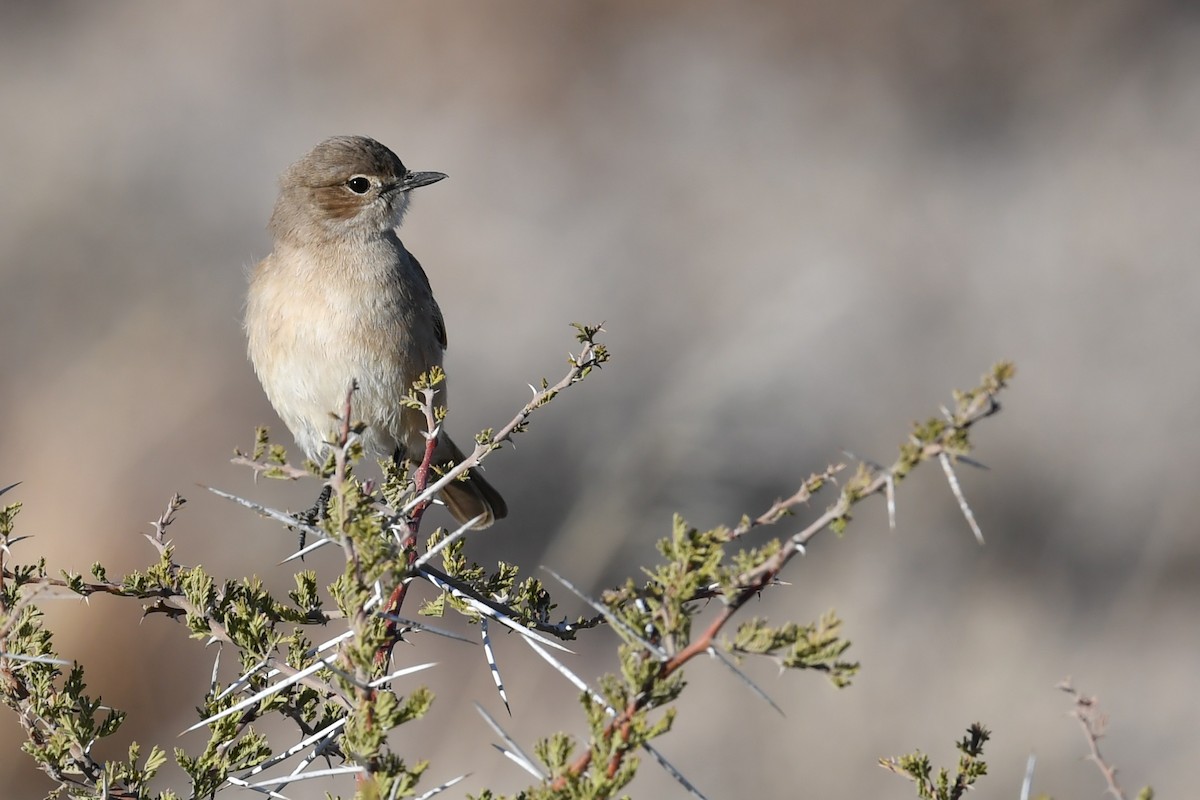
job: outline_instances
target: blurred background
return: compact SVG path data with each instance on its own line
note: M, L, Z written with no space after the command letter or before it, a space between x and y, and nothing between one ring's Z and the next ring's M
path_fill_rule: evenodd
M180 561L288 587L292 535L204 491L208 484L284 508L310 505L316 486L259 482L227 460L264 423L290 444L246 361L240 319L246 269L271 249L266 228L279 172L325 136L359 132L391 145L409 166L452 176L418 195L402 236L426 266L450 328L451 430L458 439L510 419L538 379L562 375L575 321L604 321L614 362L541 413L527 436L488 462L488 476L507 497L512 517L471 543L473 557L552 567L592 591L637 574L676 509L701 526L760 511L843 452L888 462L913 419L926 417L1002 357L1020 368L1002 414L978 429L979 456L991 469L959 474L988 542L976 545L938 468L925 468L900 487L897 532L888 531L882 501L863 506L846 537L823 536L754 612L804 620L836 607L864 669L852 688L836 692L817 675L779 675L769 662L747 666L787 713L781 719L714 663L695 664L676 730L659 747L708 797L909 797L909 786L875 766L876 758L920 748L952 765L952 742L976 719L995 731L981 797L1017 797L1028 754L1039 756L1034 792L1100 798L1104 785L1054 683L1067 676L1100 698L1113 723L1103 746L1129 789L1152 782L1164 797L1195 794L1200 549L1193 498L1200 459L1200 269L1200 16L1194 3L1151 0L828 2L372 3L37 2L0 6L0 159L0 484L24 482L3 499L24 501L17 558L85 572L98 559L115 574L154 560L142 535L176 490L190 500L172 530ZM213 655L161 616L139 621L138 603L98 598L49 608L61 654L87 664L90 690L131 714L109 756L134 736L199 751L202 735L175 738L204 694ZM443 662L428 680L440 702L397 743L409 760L432 759L425 789L469 770L468 790L525 786L470 703L502 713L478 647L422 639L399 657ZM496 642L515 710L508 729L525 746L553 730L585 731L572 689L510 636ZM17 749L21 731L9 713L0 718L0 781L9 797L38 797L53 786ZM572 663L589 679L610 668L611 632L600 631ZM647 763L630 791L637 798L684 796L669 777ZM293 786L288 796L317 797L345 786ZM309 564L331 579L337 558L323 553ZM565 614L583 611L559 589Z

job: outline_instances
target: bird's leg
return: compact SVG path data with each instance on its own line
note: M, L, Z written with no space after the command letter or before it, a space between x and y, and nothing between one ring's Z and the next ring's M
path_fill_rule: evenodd
M327 483L322 489L314 505L308 509L296 515L297 519L309 526L316 526L328 516L328 504L331 498L332 488ZM304 549L306 541L306 531L301 527L298 537L298 549Z

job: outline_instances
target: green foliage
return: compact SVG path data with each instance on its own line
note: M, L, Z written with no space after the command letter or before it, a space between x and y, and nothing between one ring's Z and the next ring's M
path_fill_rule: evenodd
M907 776L916 785L917 795L922 800L959 800L967 790L974 786L979 777L987 774L987 765L982 759L984 744L990 739L990 732L979 723L974 723L968 728L966 736L955 745L960 753L956 771L953 775L945 768L940 768L934 776L930 758L919 751L906 755L880 760L880 765L893 772Z
M841 657L851 644L840 637L841 621L831 609L814 623L803 625L791 622L775 627L768 625L765 620L754 618L741 624L732 643L725 645L730 652L736 654L777 655L780 666L793 669L806 669L823 672L838 689L848 686L860 667L858 662L843 661Z
M568 641L593 628L608 627L618 638L618 669L596 678L580 696L584 729L545 736L531 750L547 779L513 796L517 798L613 798L628 786L653 741L672 730L687 683L683 668L698 656L717 655L747 683L734 664L748 658L768 659L787 669L820 671L837 687L847 686L860 665L844 658L850 644L832 610L811 622L734 619L763 593L780 585L780 573L810 538L823 530L844 531L853 507L926 460L970 452L969 427L996 410L994 396L1011 376L1011 367L999 364L977 389L955 394L956 407L943 418L920 423L890 470L860 464L828 509L797 532L751 541L752 534L786 519L833 480L841 465L807 478L796 493L758 517L743 516L736 526L698 530L678 515L658 545L659 561L596 599L585 598L596 614L555 620L557 602L546 585L505 561L486 567L467 557L465 540L438 529L421 540L420 529L432 483L447 465L382 463L383 482L365 485L352 472L362 453L351 393L342 412L341 437L323 463L294 467L260 427L248 455L238 451L234 460L267 477L293 480L318 475L329 489L326 515L293 515L234 500L313 535L344 554L344 569L324 587L311 570L299 570L285 598L277 597L255 576L227 579L178 563L165 534L183 500L174 497L151 538L159 557L147 567L113 579L102 564L93 564L89 579L73 574L50 578L43 563L16 565L9 556L17 503L0 509L0 650L9 661L0 661L0 693L30 734L25 749L65 794L75 797L176 798L149 786L167 755L155 746L142 761L140 745L130 744L127 760L98 762L90 756L95 742L117 732L125 716L86 694L82 666L63 673L35 602L36 592L50 586L86 597L98 593L145 601L144 613L182 624L193 638L215 644L236 667L223 666L196 711L209 737L202 750L177 748L173 755L192 785L184 796L212 797L239 781L263 780L260 770L301 753L357 768L354 797L366 800L414 796L428 763L407 761L390 748L395 730L432 712L433 694L415 683L394 690L389 655L412 625L399 616L410 585L423 580L443 589L419 610L428 616L456 615L474 624L486 616L519 630ZM531 414L609 361L598 326L575 325L580 350L569 357L567 374L555 384L545 380L508 425L483 431L457 476L528 428ZM963 743L958 774L933 774L927 758L918 754L887 762L917 782L922 797L953 798L987 770L980 758L987 731L974 727ZM438 368L421 376L404 402L424 415L431 431L441 424L446 411L436 400L445 376ZM278 749L254 725L264 719L291 721L297 734ZM419 554L440 547L440 571L417 560ZM310 746L288 750L299 737ZM499 798L485 789L479 798Z
M571 639L578 628L595 626L581 616L568 628L553 625L550 619L551 613L557 606L541 581L531 577L519 581L520 571L516 565L498 561L496 570L490 573L483 566L468 560L465 554L465 541L460 539L444 546L441 552L443 573L460 585L471 598L485 600L498 597L507 598L503 606L505 615L526 627L544 629L557 633L561 630L563 639ZM481 613L466 599L443 593L425 602L419 611L423 615L437 617L443 615L447 607L452 608L469 621L478 622ZM431 549L445 538L447 532L439 529L427 539L427 547Z

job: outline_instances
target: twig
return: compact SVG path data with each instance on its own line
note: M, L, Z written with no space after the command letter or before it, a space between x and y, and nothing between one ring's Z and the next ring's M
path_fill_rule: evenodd
M776 500L768 510L753 519L746 517L731 531L730 540L741 538L755 528L774 524L789 514L795 506L804 504L828 482L834 481L837 475L845 469L846 465L842 463L828 465L823 472L810 475L790 498Z
M432 404L436 391L426 387L422 392L422 407L426 421L426 444L422 459L414 476L414 491L420 494L427 487L435 452L440 427ZM406 572L410 575L414 572L418 556L417 547L417 536L423 516L431 502L432 495L424 501L415 505L409 503L407 515L401 522L407 532L400 543L405 557ZM388 615L399 615L406 597L410 579L406 577L399 581L393 590L384 611ZM399 627L397 622L389 619L386 639L376 655L377 662L381 663L387 659L399 638Z
M1090 750L1088 759L1094 763L1105 779L1107 786L1107 793L1120 800L1126 800L1126 795L1116 780L1117 768L1105 760L1099 749L1099 740L1104 736L1108 723L1108 717L1100 710L1096 696L1084 695L1074 688L1069 677L1055 687L1073 697L1074 707L1069 714L1079 722Z
M269 472L290 480L296 480L313 477L312 473L304 469L298 468L286 463L280 464L259 462L239 452L229 462L233 464L247 467L254 471L256 475Z
M603 364L608 357L603 347L587 340L578 356L572 355L569 359L571 367L563 378L555 384L534 392L534 396L506 425L496 432L484 443L477 443L474 450L437 480L420 492L401 509L402 514L428 500L447 485L472 468L478 466L485 457L504 443L510 441L514 433L524 430L531 415L564 389L580 381L590 370Z
M756 567L738 577L730 594L722 596L726 605L704 631L659 668L656 680L662 681L674 674L693 658L710 650L720 633L741 607L766 587L773 584L791 559L804 553L808 541L835 523L846 520L852 507L867 497L887 490L888 485L911 469L915 464L941 457L945 453L957 453L963 449L962 438L974 424L1000 410L995 398L1012 372L1010 364L998 365L975 393L960 396L957 413L950 415L948 421L930 429L888 469L882 471L860 463L859 472L849 481L834 505L803 529L789 537L775 554ZM795 504L805 499L839 469L831 466L824 474L812 476L792 498L777 502L756 520L745 520L732 532L735 539L755 526L778 520ZM634 695L625 708L603 730L602 735L606 741L615 735L626 741L635 715L648 704L651 693L644 690ZM590 767L593 755L589 748L567 768L570 775L578 776ZM618 772L626 750L618 748L606 766L606 773L611 778ZM552 788L560 790L567 786L567 775L562 775L553 782Z

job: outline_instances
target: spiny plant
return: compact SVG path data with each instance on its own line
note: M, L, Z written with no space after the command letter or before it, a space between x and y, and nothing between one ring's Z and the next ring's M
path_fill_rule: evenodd
M428 764L392 749L396 729L431 712L433 694L405 679L433 664L398 663L393 647L420 634L459 637L433 620L454 614L479 627L484 653L505 707L509 703L489 633L496 624L512 632L579 692L583 724L576 734L552 733L533 744L531 756L479 707L503 744L498 747L536 781L515 798L610 798L626 789L647 754L692 793L701 794L652 744L671 730L687 687L683 668L700 656L716 660L767 703L775 704L738 666L745 658L768 658L783 668L821 673L837 688L849 685L860 666L848 654L840 618L831 611L810 622L772 621L745 611L764 592L777 591L788 563L823 531L844 532L858 504L874 495L884 495L893 521L896 485L921 463L939 462L972 529L981 536L955 476L956 463L970 463L972 426L999 411L997 396L1013 376L1012 364L999 363L939 415L915 424L892 465L833 463L804 479L792 495L729 526L700 530L678 515L658 545L659 561L593 598L551 570L547 574L591 609L575 619L555 614L558 604L547 585L509 562L483 567L466 555L468 526L422 533L422 521L436 494L529 428L531 417L566 389L590 377L610 359L598 325L575 325L579 346L558 382L540 381L531 398L506 425L479 433L473 451L456 466L434 463L434 440L446 414L437 401L444 375L435 368L418 380L405 402L425 415L430 444L409 464L382 463L382 481L362 480L353 471L362 456L352 390L340 412L340 434L324 464L292 465L284 449L259 428L253 447L233 459L263 477L320 481L329 493L322 515L277 510L223 491L212 491L300 532L304 542L292 559L329 547L341 552L345 566L334 580L323 587L312 570L299 570L286 597L271 593L257 577L221 578L198 566L183 566L166 534L185 501L174 495L148 537L158 554L155 563L115 579L98 563L89 576L52 573L43 559L27 565L14 561L16 502L0 510L0 694L27 731L25 750L56 784L49 797L144 798L211 797L234 786L276 796L298 781L351 776L355 799L416 797ZM36 602L46 592L99 593L144 601L144 613L182 624L192 637L217 646L218 660L191 730L206 729L208 740L199 752L175 748L174 757L191 782L186 791L153 788L167 751L133 743L124 760L97 760L91 755L98 740L115 735L126 716L86 693L83 667L59 660ZM599 628L610 629L618 639L619 669L588 682L566 664L564 643ZM834 490L829 507L795 530L763 538L760 533L795 518L801 507ZM413 618L403 613L410 588L418 580L437 590ZM288 742L269 741L259 726L265 719L289 721L296 733ZM464 779L462 775L420 794L429 798ZM484 788L478 798L500 798Z

